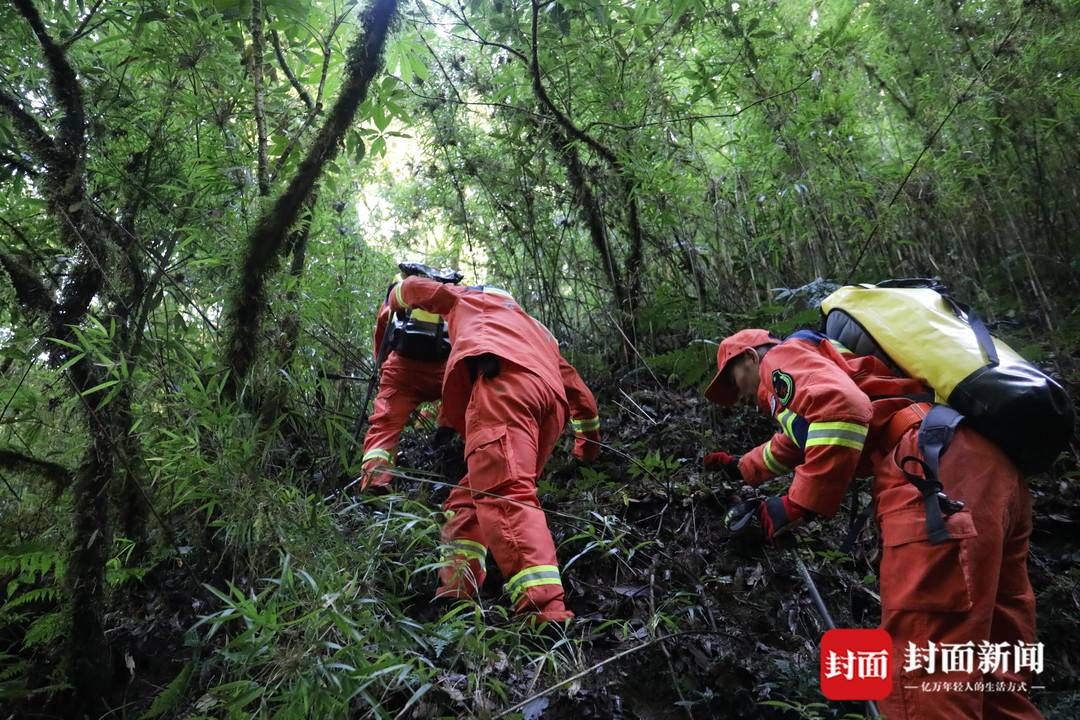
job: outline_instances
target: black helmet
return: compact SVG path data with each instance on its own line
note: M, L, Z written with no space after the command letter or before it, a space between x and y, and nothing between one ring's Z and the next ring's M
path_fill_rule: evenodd
M398 264L399 269L404 277L415 276L420 276L435 280L443 283L456 284L460 282L464 277L462 273L448 268L436 269L430 266L419 263L402 262Z

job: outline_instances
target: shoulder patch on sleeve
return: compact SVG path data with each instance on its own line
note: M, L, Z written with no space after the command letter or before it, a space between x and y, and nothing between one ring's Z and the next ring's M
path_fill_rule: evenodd
M773 371L771 378L774 393L781 405L786 405L790 402L794 395L795 389L795 384L791 375L779 369Z

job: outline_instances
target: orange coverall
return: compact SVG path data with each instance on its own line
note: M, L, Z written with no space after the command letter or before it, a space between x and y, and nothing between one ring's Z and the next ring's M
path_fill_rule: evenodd
M941 459L939 476L948 497L964 502L964 509L944 519L952 539L935 546L927 541L925 503L919 491L905 477L898 463L909 455L919 457L918 426L929 405L894 396L925 393L927 389L916 380L895 377L877 357L855 355L823 336L814 340L792 338L770 349L761 360L758 405L776 419L782 431L741 458L739 471L751 486L795 469L788 496L796 505L829 518L836 513L852 478L872 474L876 516L883 544L880 576L882 607L881 627L893 637L893 692L878 705L887 719L1034 718L1042 717L1024 692L934 692L921 689L921 682L1031 681L1031 677L1010 671L983 676L976 663L972 673L903 671L909 642L922 649L933 643L1004 643L1035 642L1035 600L1026 569L1032 523L1031 498L1024 480L1001 449L962 424ZM776 393L777 388L789 399L784 405Z
M468 288L411 276L397 286L391 296L392 308L417 307L446 317L452 348L443 385L443 411L446 422L464 435L468 474L451 492L443 507L449 518L443 529L443 539L449 550L438 595L446 597L474 597L485 576L484 558L489 549L506 581L505 586L517 613L533 615L541 622L566 620L574 616L566 607L553 539L536 494L536 482L570 415L574 418L575 454L588 461L596 456L600 425L595 399L574 368L561 357L556 340L544 326L524 312L506 292L492 287ZM490 377L477 370L478 359L488 360L497 357L498 373Z
M363 445L361 490L388 488L392 480L391 474L379 472L379 468L394 465L395 452L401 433L411 414L421 403L439 401L446 362L429 362L414 360L391 351L384 360L379 372L379 384ZM374 357L378 359L386 328L392 314L388 303L384 303L380 309L374 334Z

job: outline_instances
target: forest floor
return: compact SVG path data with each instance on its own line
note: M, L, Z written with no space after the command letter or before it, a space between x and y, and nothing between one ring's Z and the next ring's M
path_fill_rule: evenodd
M495 627L479 649L430 658L437 668L432 686L408 708L409 697L384 698L385 717L493 717L524 702L510 717L555 720L575 718L688 718L692 717L833 718L862 712L860 704L826 703L817 690L818 640L825 629L795 568L794 552L806 559L827 605L840 627L874 627L879 613L876 585L877 540L873 522L867 523L850 554L839 551L848 532L849 507L829 523L816 523L801 533L799 550L769 547L752 537L730 537L722 524L726 508L752 491L722 486L717 477L700 471L700 455L707 449L746 450L769 435L768 422L745 408L722 412L708 408L699 393L624 382L597 394L620 401L602 408L605 454L593 468L581 469L560 446L539 489L559 551L570 608L578 615L566 635L534 634L506 619L498 569L490 562L481 604L485 622ZM1035 522L1030 568L1039 603L1038 636L1045 644L1045 670L1039 679L1047 689L1036 696L1047 717L1072 718L1080 711L1080 601L1077 578L1080 555L1080 470L1073 455L1059 461L1057 480L1034 480ZM401 607L421 631L438 635L445 610L429 606L435 571L417 574L414 590ZM402 448L415 470L455 474L455 453L428 449L423 433L409 433ZM344 532L370 532L369 520L392 512L397 495L344 505L352 514ZM177 654L179 633L196 622L205 606L178 588L167 632ZM447 489L403 480L399 490L435 507ZM856 497L860 509L868 503L868 481L860 481ZM763 490L782 491L786 481L781 478ZM552 685L575 674L580 676L544 694ZM449 612L459 620L469 612L460 607ZM162 648L152 632L146 640Z
M418 696L393 692L354 706L349 715L406 718L497 717L555 720L586 718L837 718L862 714L858 703L827 703L818 692L818 640L825 629L797 572L793 553L801 553L839 627L875 627L879 613L876 578L877 540L873 522L866 523L850 554L839 551L848 532L850 509L800 531L799 549L767 547L751 535L731 537L722 523L726 508L755 491L723 486L718 477L701 471L700 456L710 449L746 450L769 436L769 421L746 408L724 411L708 407L698 391L668 389L638 373L638 381L597 388L599 397L618 399L601 407L606 451L592 468L581 468L560 443L539 488L557 544L569 606L578 617L565 634L534 633L508 617L498 569L491 563L477 613L462 603L450 610L429 605L435 582L434 565L426 567L395 539L380 544L406 571L408 586L391 618L407 632L402 653L422 653L431 679ZM148 572L109 619L112 641L133 676L125 700L143 713L188 666L181 697L169 698L169 717L207 717L225 709L221 689L239 683L269 684L317 658L271 622L250 656L236 644L237 633L207 633L209 616L225 622L230 604L205 585L224 588L237 578L237 569L208 564L214 553L184 546L191 559L169 558ZM1073 454L1059 460L1055 479L1034 478L1035 524L1029 572L1038 596L1038 638L1045 643L1045 667L1036 701L1049 719L1080 716L1080 469ZM347 542L368 537L392 515L415 513L417 525L430 520L449 487L441 482L403 480L396 495L356 500L343 493L326 499ZM427 445L428 432L409 431L401 446L412 469L454 477L461 472L460 443L437 451ZM239 579L231 613L252 613L259 582ZM355 637L376 656L392 647L367 629ZM869 483L863 479L846 502L867 506ZM335 595L316 593L313 607L333 605ZM762 487L763 492L782 492L786 479ZM209 690L217 677L244 678ZM362 596L379 591L359 589L358 603L382 601ZM248 635L257 631L257 615L247 616ZM422 518L416 507L431 508L431 518ZM268 672L268 653L281 675Z
M825 629L795 568L794 553L799 552L808 563L826 604L840 627L875 627L879 617L876 574L878 542L873 521L866 524L851 553L841 552L852 514L849 506L833 520L801 531L799 550L763 546L757 537L729 537L722 520L728 506L759 492L723 486L715 475L701 473L698 457L709 449L745 450L767 438L772 428L754 412L740 409L723 413L711 433L703 430L703 417L714 416L698 393L622 386L621 406L603 408L610 414L604 425L606 442L627 452L624 458L610 452L597 469L608 476L597 488L582 488L573 468L557 459L552 473L558 486L544 496L545 507L575 514L617 515L643 545L631 560L590 553L568 567L569 604L581 620L570 636L582 639L583 662L590 666L636 645L643 649L591 673L534 706L547 708L543 718L832 717L861 712L861 704L824 703L818 687L818 640ZM1079 652L1080 598L1076 560L1080 558L1080 476L1074 456L1060 462L1058 480L1034 479L1035 525L1029 572L1039 600L1038 636L1046 645L1045 672L1039 679L1048 689L1037 698L1047 717L1074 718L1080 710ZM582 543L559 517L552 522L563 558L574 558ZM857 510L868 504L869 481L858 483ZM789 480L779 479L761 489L781 493ZM663 632L676 634L671 640L644 645ZM604 621L616 618L625 622L604 629ZM527 676L521 695L533 689Z

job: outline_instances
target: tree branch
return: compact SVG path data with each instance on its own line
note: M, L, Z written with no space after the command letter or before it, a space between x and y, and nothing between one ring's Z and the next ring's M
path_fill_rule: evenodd
M14 256L5 252L0 252L0 265L5 271L9 277L18 301L27 310L49 316L56 310L56 304L48 290L37 275L33 273L28 269Z
M488 40L482 36L469 22L464 12L464 8L460 6L457 12L439 0L432 0L433 3L446 11L468 29L476 38L475 42L486 47L492 47L503 50L515 56L523 62L528 64L528 58L520 51L510 46L500 43ZM454 35L459 39L466 40L469 39Z
M64 112L58 124L58 140L62 152L68 156L64 160L70 164L68 170L74 170L83 153L85 138L84 134L85 116L80 87L74 70L68 60L64 49L55 42L49 34L37 9L31 0L11 0L30 25L42 48L49 68L52 88L55 95Z
M800 89L812 79L812 75L807 75L806 78L793 87L759 98L732 112L683 116L661 120L646 121L635 124L625 124L602 121L594 121L588 124L584 130L586 132L594 127L606 127L624 130L633 130L656 126L713 119L736 118L754 107L781 96L793 93Z
M335 18L327 34L326 40L322 41L323 51L323 57L320 75L320 79L315 100L314 113L322 113L322 107L323 95L326 81L328 76L329 66L333 48L332 43L337 31L348 15L352 11L350 6Z
M74 472L66 467L57 463L32 457L8 448L0 448L0 468L16 471L36 471L52 482L57 489L62 489L70 484Z
M640 269L644 255L644 235L640 219L640 212L633 186L633 180L620 160L611 150L575 126L573 122L555 106L542 84L538 53L538 16L541 3L536 0L532 0L531 27L531 68L534 93L541 105L547 109L572 138L584 143L611 165L620 178L627 211L627 221L630 247L625 261L624 276L628 284L618 310L625 316L631 341L636 338L634 323L634 308L640 288Z
M878 86L879 89L887 92L892 99L903 109L908 119L912 120L916 119L916 112L914 106L909 102L896 90L881 77L874 66L870 65L862 56L856 54L855 58L857 63L862 67L870 81Z
M270 34L272 44L279 65L292 86L311 114L315 112L315 105L310 95L300 82L288 64L281 45L280 38L276 30L271 29Z
M10 116L16 129L27 143L39 162L47 166L55 166L57 159L57 150L52 137L48 134L35 117L25 111L15 98L0 89L0 108Z
M552 127L551 140L557 155L562 161L571 185L575 192L575 198L581 210L582 217L589 231L592 242L600 256L604 270L608 276L617 305L621 307L626 303L626 291L619 267L613 255L599 201L586 179L585 169L579 155L577 146L562 132Z
M252 39L250 59L250 67L254 92L254 103L253 110L256 122L257 140L257 178L260 197L270 194L270 180L269 176L266 121L264 103L263 74L263 59L265 48L263 33L263 16L264 12L262 0L252 0L249 26Z
M93 298L101 288L104 277L102 264L106 259L106 243L100 232L95 214L87 208L83 162L85 154L85 113L80 84L63 48L56 43L49 34L33 0L11 0L31 27L41 46L49 69L51 90L62 111L47 174L43 186L49 198L52 212L58 225L60 237L68 247L79 250L81 256L70 274L61 299L52 305L50 335L63 339L71 333L69 326L81 320ZM11 113L10 98L0 97L0 101ZM40 133L35 130L36 142L41 145ZM24 134L32 128L24 126Z
M228 312L229 331L225 348L226 362L231 371L230 388L233 393L247 375L256 358L260 326L266 306L265 285L279 258L289 232L314 189L326 163L336 156L341 139L354 117L357 109L366 97L370 82L382 66L382 55L389 27L397 12L397 0L376 0L365 12L361 21L361 31L349 49L345 76L338 98L294 176L272 206L263 213L248 239L240 270L240 276Z
M321 114L323 109L322 100L326 81L328 76L330 60L332 55L332 44L333 38L341 24L348 16L351 11L351 5L334 19L325 39L316 37L323 49L323 56L319 82L316 97L313 104L309 105L310 111L298 131L294 133L288 144L275 161L272 180L276 180L288 159L301 142L308 129L317 116ZM297 87L297 91L301 92L303 88ZM310 102L310 94L306 99Z
M534 92L540 102L556 119L572 138L584 143L618 170L620 166L619 160L612 151L581 130L564 114L555 106L543 85L538 57L538 20L539 4L536 0L532 0L531 39L531 59L530 66Z
M90 22L104 3L104 0L97 0L90 10L70 37L63 42L63 48L68 48L86 34L98 27L103 23L99 23L92 28L88 28Z
M4 164L28 176L33 177L38 175L38 171L30 165L25 162L22 158L6 153L0 153L0 163Z

